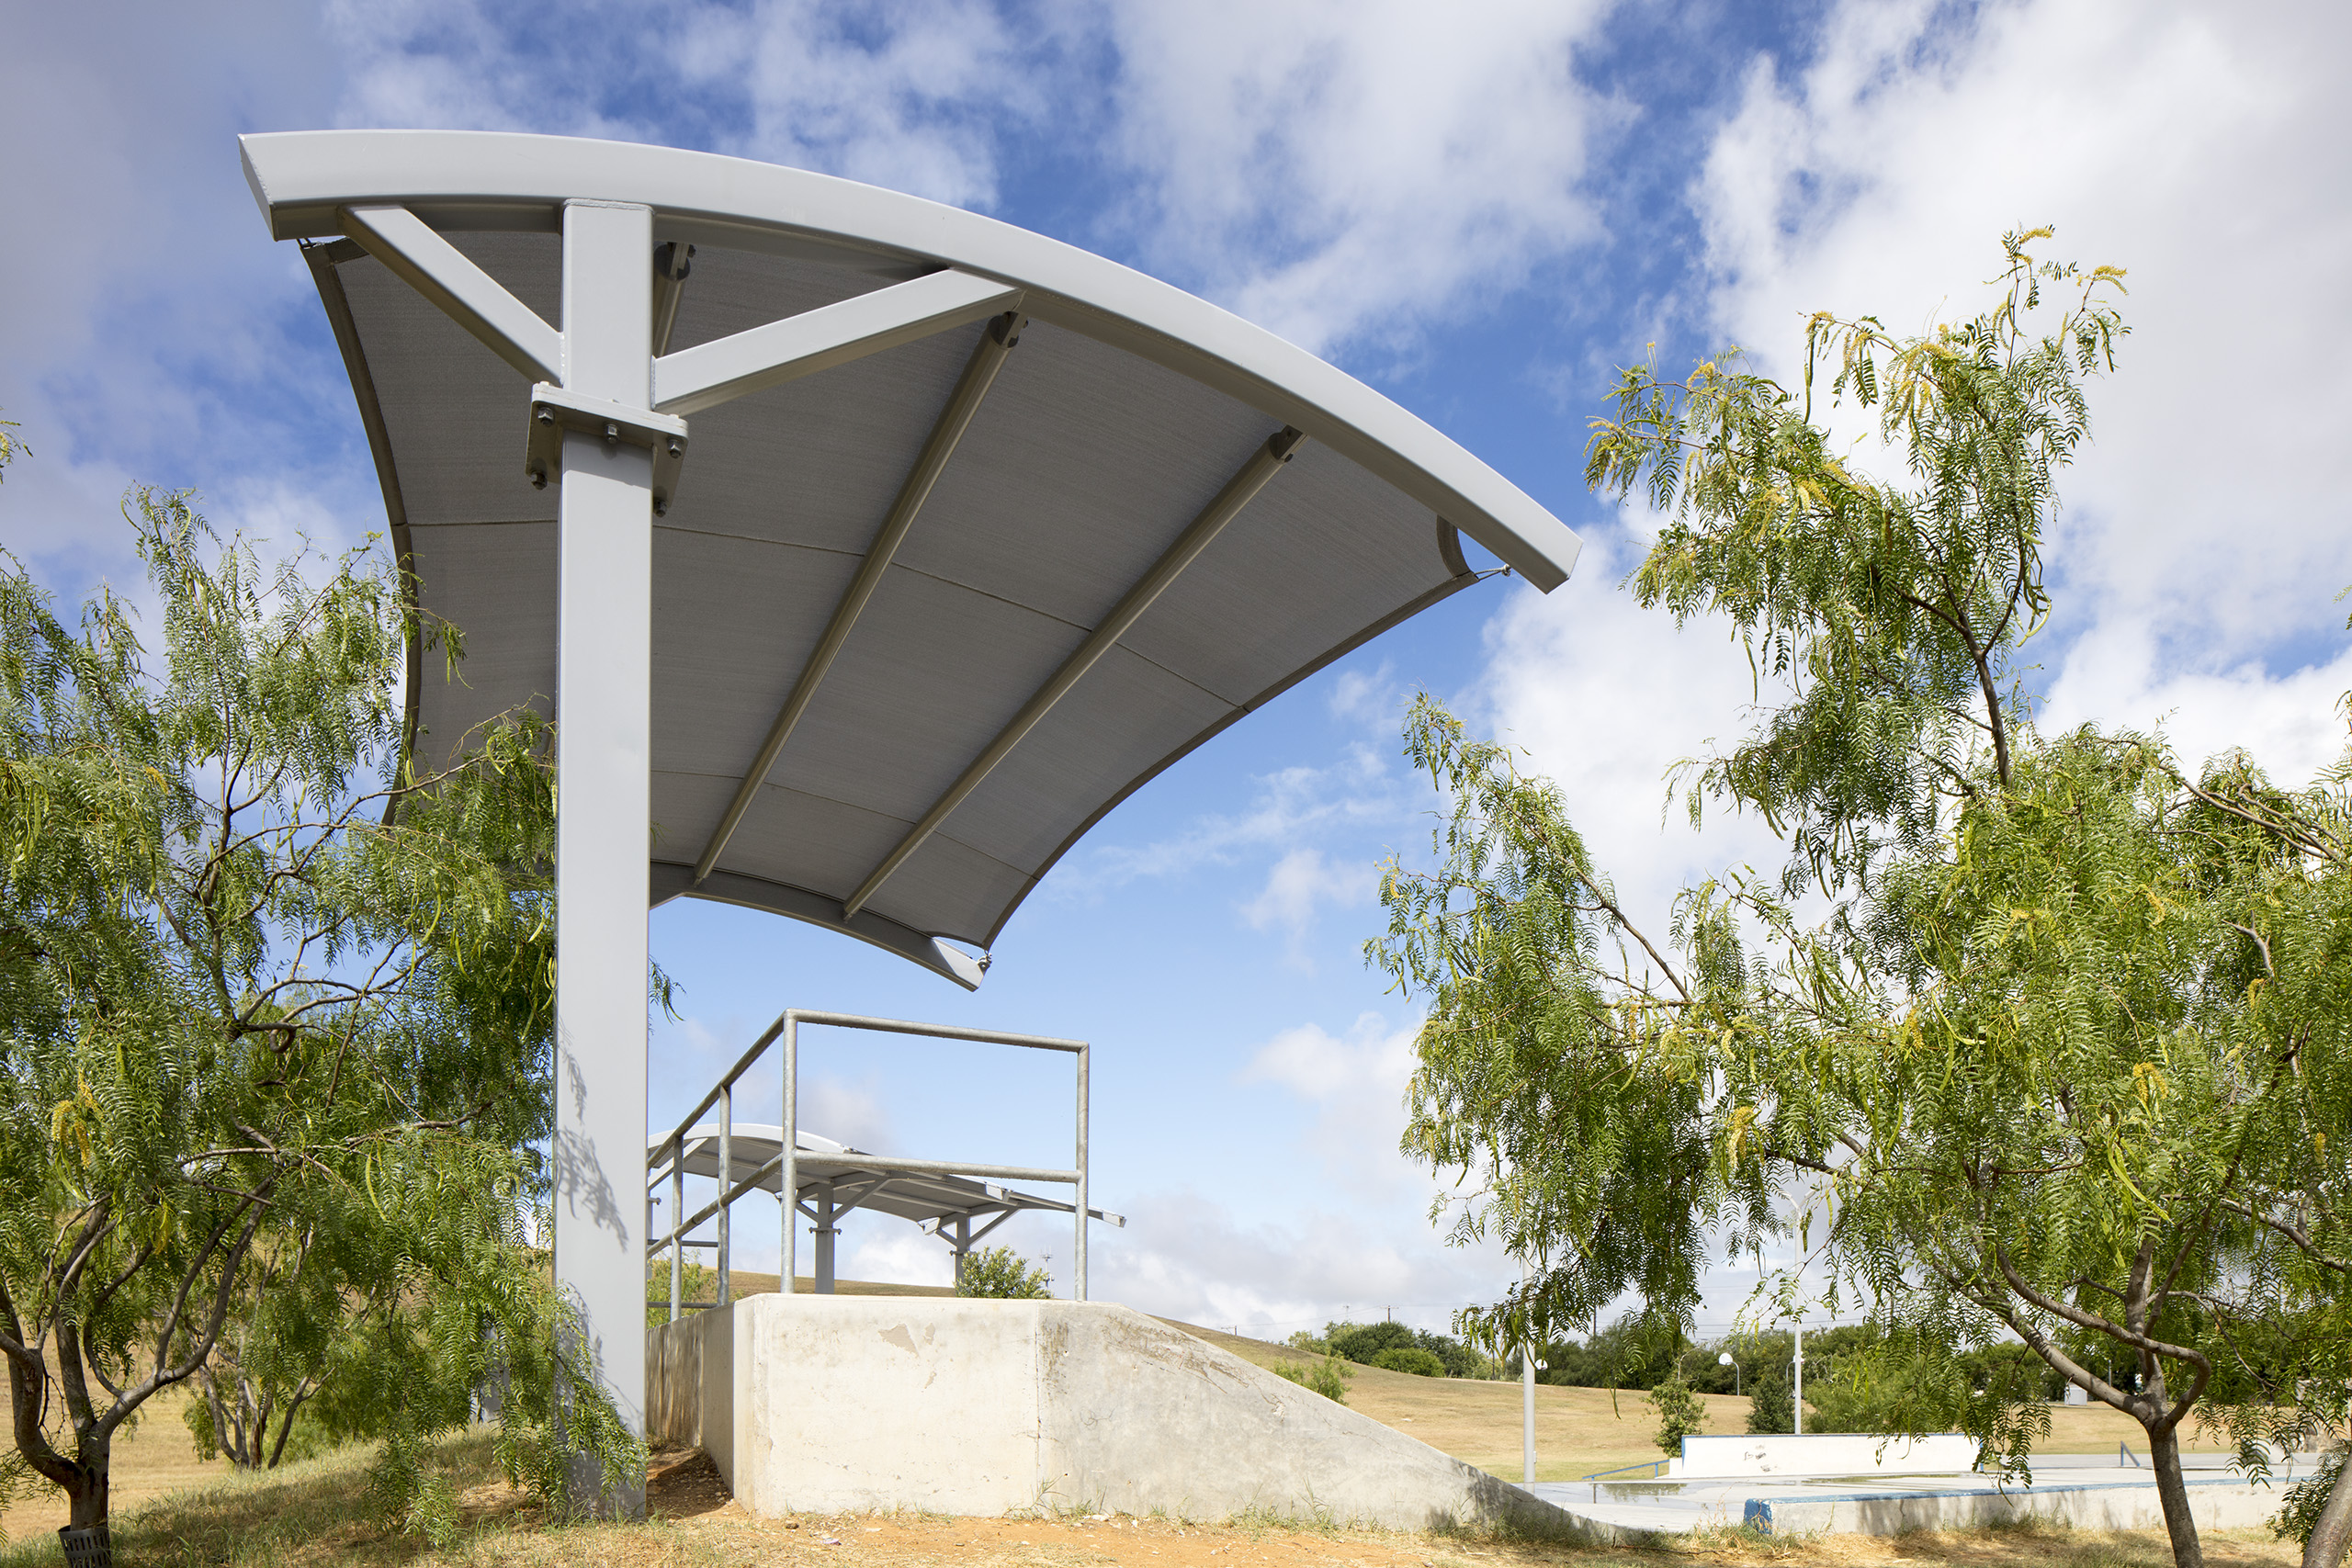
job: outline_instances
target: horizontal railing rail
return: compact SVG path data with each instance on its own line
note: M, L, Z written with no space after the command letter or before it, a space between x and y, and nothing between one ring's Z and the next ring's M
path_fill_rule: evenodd
M1076 1163L1070 1169L978 1164L870 1155L853 1151L809 1151L809 1157L861 1176L933 1175L1066 1184L1075 1186L1075 1298L1087 1297L1087 1227L1091 1216L1124 1222L1089 1209L1088 1198L1091 1043L1081 1040L790 1008L780 1014L670 1133L649 1151L646 1168L650 1178L667 1168L673 1205L669 1233L647 1245L649 1258L668 1248L672 1255L672 1319L681 1312L683 1249L691 1247L716 1247L718 1297L728 1299L730 1254L730 1206L781 1172L778 1194L783 1215L784 1290L790 1291L798 1217L797 1029L802 1024L1052 1051L1076 1056ZM732 1089L781 1038L785 1047L782 1149L750 1176L733 1182ZM687 1141L705 1114L718 1106L718 1195L690 1217L681 1217ZM831 1243L831 1190L825 1187L819 1201L820 1243ZM718 1224L716 1241L695 1241L688 1234L715 1216ZM820 1286L830 1278L830 1251L820 1257Z

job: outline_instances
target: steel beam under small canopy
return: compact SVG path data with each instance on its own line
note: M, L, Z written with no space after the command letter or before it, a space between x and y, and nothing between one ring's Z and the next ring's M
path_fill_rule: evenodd
M411 753L427 766L459 752L479 723L534 703L558 718L560 779L556 1263L623 1413L637 1421L642 1391L642 1159L644 908L681 895L739 903L838 930L976 987L1001 929L1037 881L1104 812L1206 739L1386 627L1476 581L1458 542L1464 534L1544 591L1565 580L1578 547L1568 529L1457 444L1323 361L1209 304L1097 256L978 215L803 171L651 146L492 133L333 130L243 137L245 172L275 237L301 241L356 391L399 556L423 611L463 630L461 677L413 649L407 707Z
M858 1210L909 1220L946 1245L953 1258L953 1278L961 1279L963 1258L998 1226L1020 1213L1075 1215L1075 1203L954 1172L927 1168L940 1162L904 1160L864 1151L804 1129L798 1135L797 1208L814 1227L814 1292L834 1293L838 1221ZM673 1164L685 1176L716 1179L720 1172L722 1142L727 1143L730 1172L727 1185L782 1195L782 1128L746 1122L725 1130L713 1123L696 1125L681 1139L681 1154L674 1162L664 1160L650 1170L651 1185L661 1186ZM669 1235L653 1237L650 1251L657 1255L682 1230L691 1233L706 1214L672 1217ZM1090 1208L1090 1217L1124 1228L1125 1216ZM658 1159L668 1141L648 1146ZM725 1245L694 1241L689 1235L685 1247ZM1041 1179L1068 1174L1040 1171ZM718 1200L705 1207L715 1213Z

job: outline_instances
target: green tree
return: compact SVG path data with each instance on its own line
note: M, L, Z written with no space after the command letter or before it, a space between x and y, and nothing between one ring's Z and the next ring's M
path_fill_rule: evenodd
M69 629L18 562L0 571L0 1348L9 1371L15 1472L63 1489L75 1528L106 1521L112 1439L155 1393L201 1374L213 1438L262 1459L281 1451L299 1409L363 1425L413 1461L424 1431L466 1414L464 1393L499 1371L509 1384L501 1443L517 1477L560 1488L564 1453L555 1436L555 1334L566 1316L526 1236L544 1179L529 1141L544 1134L552 953L549 862L554 801L544 726L523 714L487 728L446 771L421 773L402 761L399 679L411 642L458 651L416 621L390 562L358 551L327 567L301 554L270 570L241 541L217 547L184 495L139 491L128 510L159 617L159 650L142 646L130 608L101 591ZM624 1477L636 1452L607 1402L573 1379L568 1437Z
M1407 751L1452 804L1430 869L1385 868L1386 936L1367 948L1396 983L1428 997L1406 1147L1485 1194L1453 1213L1458 1236L1497 1232L1514 1253L1554 1260L1532 1284L1473 1318L1497 1340L1582 1320L1630 1289L1662 1323L1688 1322L1712 1235L1743 1256L1794 1224L1840 1290L1870 1302L1886 1346L1949 1392L1959 1355L2013 1336L2057 1372L2144 1427L2177 1562L2202 1562L2180 1472L2178 1430L2227 1364L2244 1363L2243 1394L2211 1412L2246 1437L2341 1413L2347 1349L2341 1333L2348 1175L2338 1129L2351 1123L2352 769L2290 794L2230 755L2192 774L2154 737L2096 729L2039 734L2020 650L2048 614L2040 552L2060 472L2087 432L2086 381L2112 369L2120 274L2035 263L2035 233L2010 236L1996 302L1972 321L1902 339L1871 319L1811 321L1800 387L1786 389L1725 354L1675 382L1643 366L1624 373L1614 417L1595 422L1587 475L1602 491L1643 489L1668 520L1630 583L1643 604L1730 622L1773 698L1737 744L1693 763L1687 805L1757 813L1790 849L1779 878L1734 870L1685 889L1665 923L1635 919L1568 818L1559 792L1425 698L1408 720ZM1988 1455L2020 1472L2047 1410L2006 1393L1957 1412ZM1817 369L1830 397L1869 410L1902 478L1875 478L1838 452L1813 411Z
M1785 1365L1775 1362L1760 1366L1748 1378L1750 1403L1746 1429L1752 1434L1783 1434L1794 1432L1795 1405L1792 1371Z
M1049 1299L1051 1278L1042 1265L1034 1265L1008 1246L996 1246L967 1255L956 1284L958 1296L1005 1299Z
M1683 1438L1703 1432L1708 1414L1703 1399L1678 1373L1657 1383L1646 1396L1659 1423L1654 1438L1658 1447L1670 1455L1679 1455Z

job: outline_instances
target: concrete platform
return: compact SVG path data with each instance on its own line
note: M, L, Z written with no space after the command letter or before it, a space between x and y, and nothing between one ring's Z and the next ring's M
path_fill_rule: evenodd
M903 1508L967 1516L1089 1511L1221 1520L1238 1517L1420 1530L1499 1528L1538 1536L1614 1542L1628 1533L1563 1508L1145 1315L1112 1304L1051 1302L762 1294L649 1333L647 1408L650 1435L705 1449L741 1506L755 1515Z

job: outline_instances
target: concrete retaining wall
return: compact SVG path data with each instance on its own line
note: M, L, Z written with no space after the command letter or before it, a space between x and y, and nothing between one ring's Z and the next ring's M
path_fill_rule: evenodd
M1748 1499L1743 1522L1762 1533L1786 1535L1827 1531L1893 1535L1908 1530L1965 1528L2032 1517L2092 1529L2164 1529L2161 1501L2153 1482L2115 1482L1999 1489L1988 1486L1912 1493L1883 1492ZM2199 1530L2259 1528L2280 1507L2283 1486L2261 1487L2236 1478L2205 1480L2190 1477L2185 1483Z
M763 1294L650 1331L647 1401L650 1434L706 1449L741 1505L753 1514L909 1508L967 1516L1079 1508L1216 1520L1242 1515L1412 1529L1505 1527L1538 1535L1613 1536L1395 1430L1127 1308L1095 1303Z

